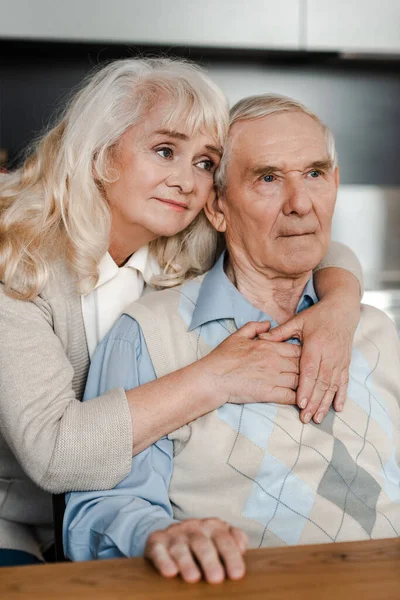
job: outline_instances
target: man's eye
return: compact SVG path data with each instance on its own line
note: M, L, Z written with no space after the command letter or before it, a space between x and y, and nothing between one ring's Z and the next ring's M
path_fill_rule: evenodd
M214 161L213 161L209 159L205 159L197 163L197 167L198 165L200 168L211 172L215 164Z
M321 173L321 172L317 170L313 170L309 172L310 177L315 178L316 178L320 177Z
M275 181L274 180L274 176L272 175L266 175L264 176L263 177L263 181L267 182L267 183Z
M172 158L173 154L172 148L164 147L156 150L157 154L158 154L164 158L168 159L171 158Z

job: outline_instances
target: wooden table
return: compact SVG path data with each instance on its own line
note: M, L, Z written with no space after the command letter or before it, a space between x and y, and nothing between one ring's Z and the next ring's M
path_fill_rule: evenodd
M205 583L187 584L180 579L166 580L160 577L144 559L122 559L92 562L6 568L0 569L0 599L5 600L28 598L32 600L95 599L157 599L161 600L206 599L297 600L398 600L400 596L400 539L252 550L246 555L247 573L243 580L235 582L225 582L219 585L210 585Z

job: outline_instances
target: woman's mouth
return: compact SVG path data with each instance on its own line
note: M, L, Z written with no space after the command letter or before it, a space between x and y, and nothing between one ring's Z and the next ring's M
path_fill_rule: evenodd
M188 209L188 204L165 198L158 198L157 196L156 200L166 205L171 207L173 209L179 211L184 211Z

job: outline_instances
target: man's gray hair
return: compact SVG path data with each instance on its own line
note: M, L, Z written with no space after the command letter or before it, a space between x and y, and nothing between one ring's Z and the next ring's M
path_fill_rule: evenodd
M229 132L236 121L252 120L283 112L301 112L309 116L320 125L325 135L329 158L332 160L333 168L337 167L337 156L334 137L329 128L321 121L317 115L301 103L289 97L275 94L265 94L247 97L241 100L234 105L230 111ZM215 175L215 182L218 189L223 190L226 186L226 170L230 159L231 149L231 137L228 135L223 156Z

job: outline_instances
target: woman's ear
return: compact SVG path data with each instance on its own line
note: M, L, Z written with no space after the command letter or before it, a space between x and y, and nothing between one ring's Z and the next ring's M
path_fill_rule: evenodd
M223 233L226 231L226 223L224 211L224 204L223 195L216 190L213 194L211 194L204 208L205 213L208 219L212 225L218 232Z

